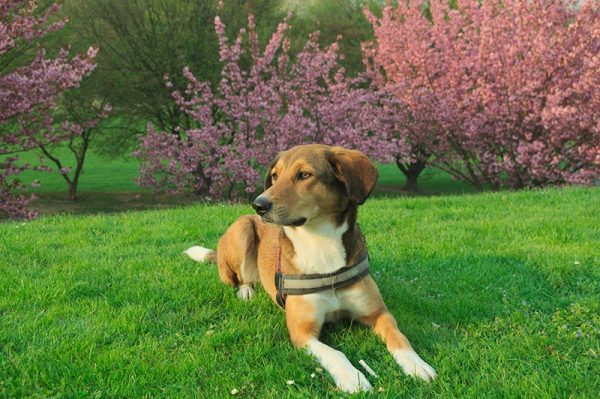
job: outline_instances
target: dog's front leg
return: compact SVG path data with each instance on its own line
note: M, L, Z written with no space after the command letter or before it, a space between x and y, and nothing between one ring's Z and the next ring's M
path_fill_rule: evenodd
M370 325L386 344L389 351L395 360L402 368L404 373L413 377L418 377L428 382L432 381L437 375L434 369L428 364L414 351L406 337L401 333L393 316L388 310L383 307L366 317L360 318L365 324Z
M370 391L372 386L363 374L353 366L344 354L319 341L318 337L324 321L324 314L318 311L310 299L298 296L289 296L286 305L286 321L292 343L298 348L304 348L311 354L315 356L323 368L327 370L334 380L337 387L346 392Z
M359 283L339 293L341 299L345 307L350 310L352 317L373 328L377 335L383 340L394 359L402 368L405 374L423 379L428 382L436 378L436 371L422 359L413 349L409 341L399 329L395 318L387 309L376 285L371 277L366 277Z

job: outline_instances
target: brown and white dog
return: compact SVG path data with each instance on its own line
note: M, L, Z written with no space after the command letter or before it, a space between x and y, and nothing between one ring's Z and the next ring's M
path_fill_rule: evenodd
M377 170L365 155L357 151L317 144L294 147L279 154L270 166L265 183L265 190L252 204L259 216L246 214L234 222L219 240L216 252L202 247L192 247L185 252L196 261L217 261L220 280L236 288L241 299L249 299L254 295L253 285L259 281L272 299L276 300L275 274L278 264L284 274L294 275L327 274L355 264L366 255L365 239L356 221L358 205L363 204L373 189L378 177ZM284 304L287 325L292 342L297 348L306 348L331 375L339 388L347 392L372 390L372 386L363 374L353 366L344 354L319 341L319 334L324 323L344 317L355 319L373 328L386 344L390 353L406 374L429 381L436 377L436 371L418 356L405 336L400 332L393 316L388 310L373 279L368 275L345 287L301 295L289 295Z

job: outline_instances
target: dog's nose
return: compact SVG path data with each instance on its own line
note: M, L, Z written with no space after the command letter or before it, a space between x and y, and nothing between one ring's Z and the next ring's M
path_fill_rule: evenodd
M253 202L252 205L256 212L261 216L265 214L272 208L272 204L266 197L262 196L258 196Z

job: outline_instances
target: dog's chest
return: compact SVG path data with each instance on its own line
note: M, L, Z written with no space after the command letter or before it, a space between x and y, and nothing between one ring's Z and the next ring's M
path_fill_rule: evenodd
M346 251L342 242L342 236L348 228L347 224L345 223L339 227L329 226L322 226L313 229L307 228L285 228L286 235L291 241L294 247L295 254L293 260L296 267L302 274L319 274L330 273L346 266Z
M343 245L342 236L347 230L349 226L345 223L338 227L330 226L321 226L317 229L311 229L305 228L299 229L285 228L286 234L294 246L295 255L293 260L296 267L302 274L322 274L334 272L346 265L346 251ZM308 300L320 314L324 321L334 321L356 313L354 303L356 299L345 290L341 291L330 289L319 292L305 295L304 299Z

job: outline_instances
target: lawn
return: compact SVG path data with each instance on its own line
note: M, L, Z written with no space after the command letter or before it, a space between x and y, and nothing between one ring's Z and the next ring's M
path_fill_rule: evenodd
M58 173L27 171L20 175L21 180L28 186L35 180L42 182L38 189L29 188L31 193L35 193L38 199L30 206L43 215L60 213L83 214L106 212L117 212L125 210L139 210L187 205L199 202L199 198L192 196L178 196L156 195L149 189L140 188L135 182L138 172L138 161L132 157L107 159L93 152L89 152L80 180L78 193L79 201L71 201L67 199L67 185ZM477 192L473 187L453 179L445 172L433 169L427 169L422 174L420 181L420 195L464 194ZM375 192L375 196L390 196L407 195L402 190L406 178L396 166L379 164L380 177ZM33 151L19 155L22 161L36 164L39 156ZM70 154L66 149L59 149L60 159L67 165L72 165Z
M131 156L115 158L106 158L90 150L86 158L81 176L79 188L82 191L91 191L95 192L104 191L122 192L127 191L140 191L139 186L133 181L138 172L138 161ZM34 180L39 180L41 184L40 188L32 191L39 194L57 192L64 192L66 197L67 186L63 178L57 173L27 171L20 175L25 184L29 184ZM76 165L69 150L60 148L54 150L64 164L71 166ZM19 154L20 161L37 164L39 157L36 150ZM55 168L54 164L48 161L48 165Z
M30 222L0 223L0 397L105 397L226 398L236 388L239 397L292 398L340 397L328 375L316 372L317 362L302 351L293 350L288 338L283 314L261 289L251 302L239 302L231 289L219 283L215 266L192 263L181 251L194 243L214 247L219 236L238 215L250 212L249 206L197 205L172 209L121 213L117 215L49 216ZM436 368L439 377L430 385L405 377L374 334L356 323L341 323L326 328L322 340L345 353L355 365L363 358L380 376L370 380L377 392L356 397L523 398L596 397L600 387L600 188L570 188L457 196L373 198L360 211L360 221L369 243L372 272L392 313L421 356Z

